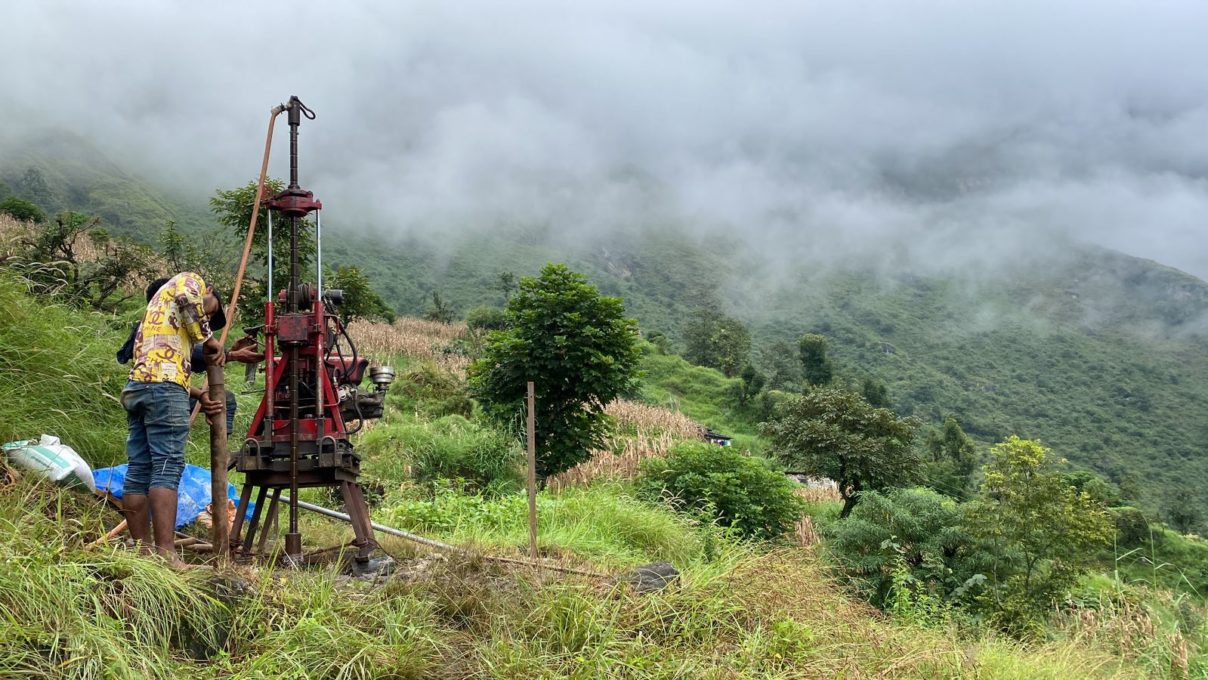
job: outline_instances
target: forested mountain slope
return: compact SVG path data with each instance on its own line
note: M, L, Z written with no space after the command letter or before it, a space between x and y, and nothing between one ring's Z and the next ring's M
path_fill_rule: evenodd
M457 314L481 304L499 305L505 296L499 274L532 275L546 260L566 261L610 294L620 295L645 332L662 332L679 344L687 319L700 308L712 308L743 321L753 333L752 361L782 387L795 388L795 340L806 331L826 336L840 379L857 383L868 376L886 384L894 407L934 423L953 412L975 438L987 444L1013 433L1040 439L1073 462L1099 470L1151 508L1161 510L1173 503L1208 505L1208 459L1202 451L1208 428L1208 283L1160 264L1078 243L995 271L887 272L834 263L826 269L767 264L734 235L705 237L682 226L652 225L646 230L574 237L546 225L478 225L453 233L436 228L431 235L401 236L343 215L326 216L325 264L361 266L388 302L404 313L424 313L436 292ZM114 230L154 243L162 225L172 219L197 233L213 234L199 195L184 203L123 169L80 140L35 143L0 159L0 190L31 199L52 211L68 207L95 212ZM31 186L27 176L32 167L46 186Z

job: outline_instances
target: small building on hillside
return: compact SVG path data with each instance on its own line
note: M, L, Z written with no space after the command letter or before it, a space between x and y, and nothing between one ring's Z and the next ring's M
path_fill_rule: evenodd
M706 442L725 447L731 446L732 442L732 438L728 436L718 433L708 428L702 428L701 436Z

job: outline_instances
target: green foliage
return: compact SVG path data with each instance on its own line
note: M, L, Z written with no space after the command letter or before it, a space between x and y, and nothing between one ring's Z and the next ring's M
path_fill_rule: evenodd
M967 500L971 494L972 477L977 465L976 446L972 439L965 434L955 416L950 415L945 417L943 425L928 432L925 444L924 480L926 485L942 493L960 500Z
M466 313L464 321L469 329L479 331L503 330L506 326L507 321L505 311L499 308L484 305L473 308Z
M0 214L6 214L18 220L37 223L45 222L46 218L45 212L37 205L29 201L13 196L0 201Z
M766 392L745 408L739 405L733 396L743 389L740 379L725 377L717 370L691 364L678 355L648 352L643 355L640 367L642 378L640 397L646 401L683 413L701 424L735 437L734 445L757 452L763 449L763 440L757 436L758 412L762 411L764 399L769 398Z
M435 321L447 324L451 323L456 318L456 314L452 307L443 299L438 291L432 291L431 296L431 304L424 314L425 320Z
M358 319L379 320L392 323L395 318L395 313L374 289L361 269L355 266L339 266L335 274L325 281L325 288L333 288L342 290L344 295L343 303L338 310L346 322Z
M493 495L505 494L518 489L522 481L523 451L511 437L458 415L449 415L430 422L416 420L376 427L365 436L363 446L370 459L365 464L366 473L382 482L396 486L408 480L406 469L410 467L412 479L432 489L440 482L451 481L472 492Z
M651 331L644 334L645 339L650 343L654 351L661 354L667 354L672 353L671 342L670 338L665 334L659 331Z
M685 345L684 357L695 364L718 369L727 377L736 377L748 361L751 344L750 333L742 323L721 313L710 307L697 310L685 327L683 332Z
M36 438L43 433L55 435L79 452L91 465L110 465L125 461L126 414L117 401L128 371L113 360L113 352L120 346L126 328L111 329L99 315L85 314L45 300L29 297L14 278L0 272L0 442Z
M976 549L973 541L962 526L963 514L956 502L929 489L893 489L887 493L867 492L847 520L834 523L828 531L828 548L860 592L876 606L889 609L895 598L905 597L907 588L916 599L923 593L949 603L957 592L962 596L976 589L974 564L980 560L972 554ZM903 567L906 571L905 577L899 572Z
M915 481L918 475L918 460L911 446L918 423L914 418L901 418L888 409L874 408L858 394L837 388L819 387L788 400L773 419L763 425L762 432L770 441L771 449L791 471L834 480L844 501L840 517L847 517L863 492L905 486Z
M1174 484L1167 494L1162 507L1164 517L1174 529L1182 533L1190 533L1203 524L1205 517L1203 507L1198 501L1199 495L1196 489L1186 482Z
M1130 499L1124 499L1118 486L1105 479L1101 475L1089 470L1077 470L1064 474L1066 483L1080 493L1085 492L1096 502L1107 507L1117 506Z
M660 559L682 564L701 557L704 545L700 531L689 522L661 507L643 502L633 496L626 487L598 483L589 487L564 489L556 493L545 490L538 494L539 549L548 554L561 554L570 551L610 564L631 564ZM508 547L526 546L528 540L527 497L523 492L486 498L462 493L443 486L429 499L391 497L379 516L386 524L464 544Z
M768 375L766 387L770 389L792 392L799 392L804 384L803 366L799 359L797 350L792 343L782 340L777 340L758 350L756 364Z
M454 414L469 417L473 411L473 403L467 393L465 384L449 371L432 361L426 360L410 363L392 385L387 399L388 403L406 412L416 412L435 417Z
M740 406L745 407L749 405L760 393L766 383L766 377L751 364L747 364L740 375L741 383L741 387L736 398Z
M825 336L817 334L804 334L798 341L799 354L803 368L803 375L807 383L812 386L829 385L833 378L833 366L827 354L827 341Z
M266 178L256 229L254 234L239 309L246 324L263 316L263 301L269 297L269 290L278 291L288 286L290 253L290 221L274 213L272 241L274 263L273 282L267 282L268 245L269 241L268 228L269 212L266 201L284 188L284 183L279 179ZM245 239L252 215L258 184L256 179L245 185L227 190L217 190L209 200L211 213L230 237L242 245ZM303 281L313 277L313 265L316 255L314 227L309 219L298 219L298 258L300 273Z
M639 486L648 497L666 499L679 511L709 514L721 525L735 528L743 537L768 539L778 537L791 529L803 512L803 502L793 494L795 484L765 460L741 454L732 447L722 447L705 443L683 443L671 449L665 458L651 458L642 462Z
M621 299L602 295L581 275L560 264L547 264L539 278L522 278L517 293L507 302L507 329L491 333L482 358L469 367L471 391L482 401L486 412L498 422L517 427L528 381L535 382L536 410L537 473L543 479L588 459L591 449L601 446L609 425L603 408L615 398L634 391L640 353L637 348L635 321L625 318Z
M888 390L884 383L878 381L872 378L865 378L861 384L861 394L868 403L873 406L879 408L893 408L888 394Z
M24 241L24 250L8 264L28 281L32 291L74 305L104 311L114 311L122 302L136 295L124 292L129 280L145 278L152 274L152 254L149 248L123 239L113 238L100 226L100 219L79 213L67 212L57 216L53 222L41 225L33 238ZM85 244L83 239L87 239L99 255L85 259L78 253Z
M54 195L42 171L35 167L28 167L21 176L17 183L19 193L30 198L36 204L43 206L52 206L55 202Z
M504 304L506 304L517 288L517 277L512 271L503 271L498 274L495 287L502 295Z
M1036 624L1059 598L1093 565L1097 551L1109 541L1111 532L1106 510L1086 493L1076 491L1056 468L1048 450L1037 442L1013 436L990 449L991 460L985 467L979 498L968 506L967 517L970 532L990 548L996 557L988 572L990 593L986 601L995 611L1001 623L1010 629L1021 630Z

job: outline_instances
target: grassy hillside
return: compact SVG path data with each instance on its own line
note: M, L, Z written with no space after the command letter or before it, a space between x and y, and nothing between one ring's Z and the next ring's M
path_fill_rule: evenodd
M73 210L102 217L109 231L119 235L140 237L151 242L168 222L177 222L183 229L198 230L211 225L204 203L205 197L187 196L165 187L159 187L113 162L87 140L68 132L56 130L0 148L0 200L10 193L37 203L50 215L65 210Z
M502 294L495 285L501 271L530 276L548 260L562 260L584 273L606 293L620 295L645 331L662 331L677 341L688 316L699 306L714 305L747 323L754 334L756 362L770 373L773 361L794 362L792 343L803 331L827 335L841 379L856 382L870 376L887 383L894 407L933 422L953 412L979 441L986 444L1013 433L1042 440L1060 455L1109 476L1146 508L1159 510L1174 502L1173 488L1186 486L1198 507L1208 507L1208 460L1202 446L1208 431L1208 338L1205 334L1208 284L1160 265L1099 249L1073 246L1038 265L1006 264L998 271L952 276L770 270L737 243L710 242L671 226L576 241L543 226L493 225L421 241L374 235L331 216L324 261L362 266L390 303L404 313L423 313L435 291L459 313L479 304L501 304ZM83 144L31 145L0 167L0 179L15 188L27 166L43 167L57 204L101 212L115 225L154 224L187 214L164 195L135 180ZM743 425L727 414L700 414L742 434ZM651 399L684 399L686 412L698 407L684 394L651 392ZM96 202L122 196L121 206Z
M471 546L470 552L437 557L390 539L383 546L400 562L399 575L378 583L352 582L324 569L298 572L249 567L176 573L119 545L91 545L118 517L94 500L0 474L0 583L0 677L288 677L292 678L639 677L1134 678L1197 669L1194 651L1170 642L1172 626L1141 608L1111 619L1107 610L1075 608L1050 639L1023 643L952 625L925 626L879 612L848 597L811 548L744 544L658 504L641 503L624 483L577 485L541 493L542 552L605 577L557 574L493 562L482 555L516 555L525 541L523 497L509 492L488 500L448 486L433 494L411 481L417 438L459 438L420 410L393 411L359 440L360 451L387 493L375 512L377 518ZM110 342L121 334L108 319L27 298L12 279L0 279L0 377L0 434L54 431L96 464L110 462L122 439L121 409L107 394L120 387L122 370L110 358ZM612 576L637 563L669 559L683 572L672 588L641 595ZM346 540L348 528L308 516L303 529L310 548ZM686 400L708 404L711 381L698 375L701 389L685 390Z

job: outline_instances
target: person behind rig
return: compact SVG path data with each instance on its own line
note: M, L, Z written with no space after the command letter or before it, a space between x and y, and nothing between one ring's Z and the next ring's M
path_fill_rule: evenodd
M184 272L172 277L157 290L149 301L132 346L133 365L120 399L128 415L127 453L129 462L124 484L123 505L131 535L147 553L153 532L155 550L175 565L180 563L174 549L177 490L183 472L185 444L189 433L190 397L197 399L208 418L222 411L222 403L211 399L204 391L190 386L192 346L201 344L205 361L218 366L225 364L225 353L213 330L222 328L226 322L219 293L196 273Z

